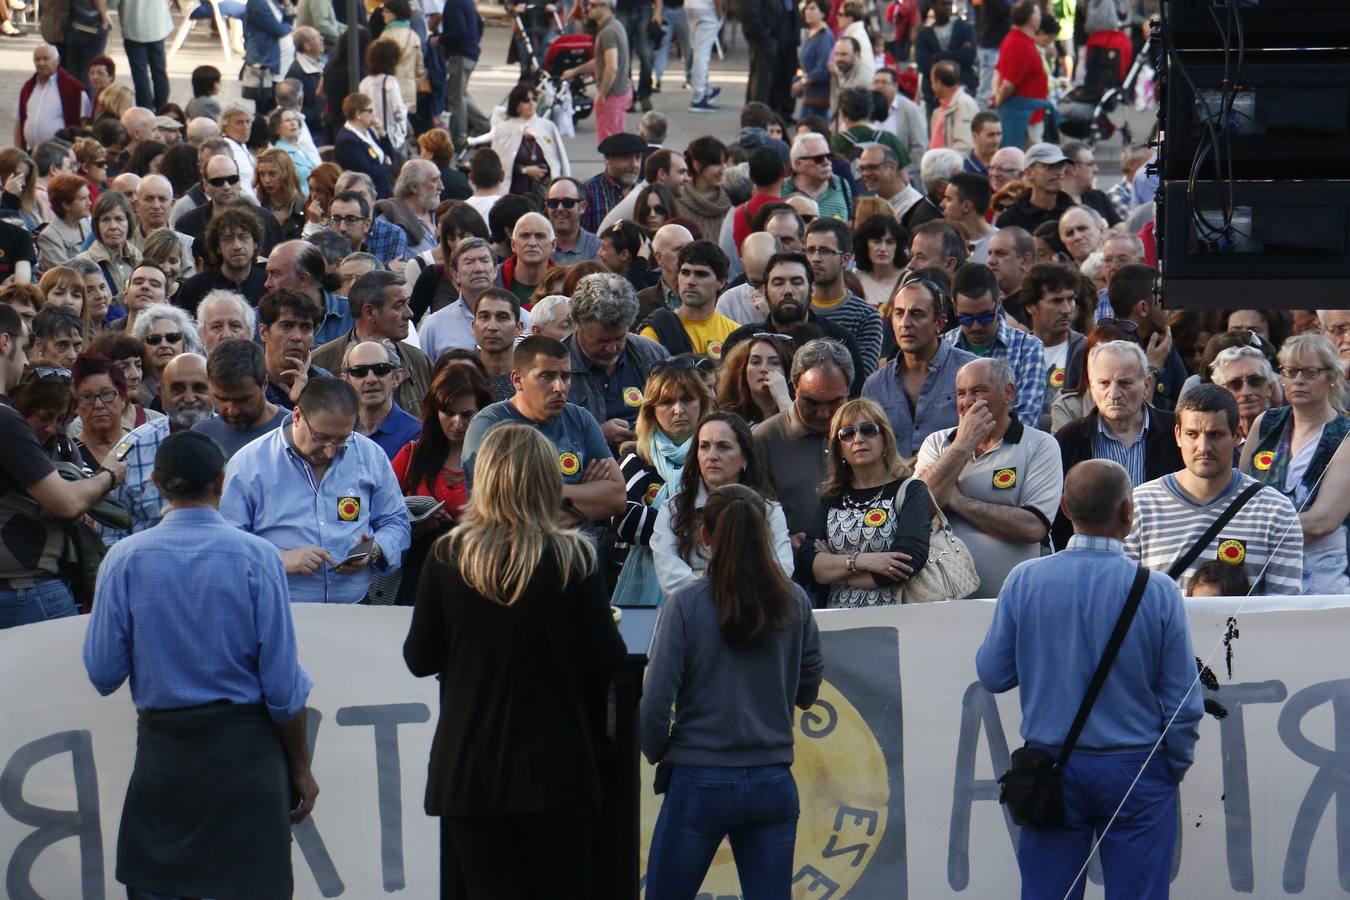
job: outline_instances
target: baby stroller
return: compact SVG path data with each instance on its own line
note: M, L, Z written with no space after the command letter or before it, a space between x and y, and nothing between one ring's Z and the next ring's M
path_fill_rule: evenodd
M537 87L537 114L546 118L552 116L555 104L570 104L574 124L592 113L592 102L585 92L585 77L579 76L564 85L561 76L564 71L588 62L593 52L594 38L584 35L561 34L549 44L542 65L530 35L519 16L514 19L516 36L527 63L527 78L532 79ZM562 32L562 22L554 13L558 29Z
M1084 83L1063 96L1058 103L1060 132L1066 137L1084 141L1090 145L1110 139L1119 127L1125 146L1133 144L1128 122L1122 122L1118 127L1111 117L1118 109L1131 104L1136 83L1150 56L1150 42L1146 42L1134 59L1123 80L1120 76L1121 58L1119 51L1102 47L1088 47Z

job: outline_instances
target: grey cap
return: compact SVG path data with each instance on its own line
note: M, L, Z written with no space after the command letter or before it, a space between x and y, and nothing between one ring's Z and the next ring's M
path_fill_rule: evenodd
M1031 146L1025 154L1024 166L1028 168L1035 164L1042 164L1052 166L1070 162L1068 158L1058 146L1050 143L1038 143Z
M184 125L171 117L162 115L154 117L153 126L158 129L180 130L184 129Z

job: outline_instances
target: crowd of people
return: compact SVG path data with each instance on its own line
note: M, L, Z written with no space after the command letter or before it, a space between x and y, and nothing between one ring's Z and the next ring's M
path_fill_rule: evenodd
M298 821L316 802L303 734L308 679L297 663L288 602L414 606L405 657L414 675L440 674L447 702L436 734L426 811L442 817L445 896L530 896L531 885L577 884L594 800L593 706L624 657L609 607L662 607L642 717L643 747L668 793L653 842L647 896L692 897L722 836L731 833L743 879L786 886L797 814L790 773L793 705L810 706L823 675L812 612L1021 591L1045 556L1067 572L1105 551L1157 571L1152 589L1171 595L1348 593L1350 310L1168 310L1158 285L1149 148L1126 148L1120 182L1100 189L1091 145L1054 139L1044 90L1073 71L1046 1L984 2L972 18L946 0L894 3L895 41L870 34L860 2L780 4L744 21L746 36L772 18L796 23L752 38L751 73L738 133L669 143L668 122L648 101L660 84L645 5L592 0L585 13L602 28L593 67L612 108L596 112L603 172L573 178L563 142L523 80L489 120L466 97L482 25L471 3L451 0L432 16L405 0L386 0L360 24L361 83L347 85L346 38L313 4L248 0L246 57L274 74L252 101L216 101L222 73L198 69L186 112L138 72L133 95L106 55L68 72L76 42L36 49L12 148L0 153L0 629L93 611L85 658L96 687L111 693L130 675L144 730L136 815L161 815L162 794L206 778L218 757L174 761L175 728L224 738L222 754L253 741L270 716L283 738L248 756ZM147 852L118 873L143 896L210 894L214 882L159 868ZM702 42L723 11L686 2L694 108L712 106ZM1000 617L981 656L981 676L995 691L1009 687L1010 626ZM171 595L193 584L225 596L205 620L174 618ZM145 711L195 709L222 699L258 714L201 713L190 725L147 723ZM1063 44L1130 46L1129 17ZM754 815L705 788L735 786L763 800ZM777 77L787 48L801 37L801 78ZM279 885L281 861L253 868L250 885ZM224 687L211 682L213 659L233 660ZM496 752L525 754L503 781ZM1170 759L1177 779L1191 758L1186 744ZM261 843L285 828L284 815L257 832ZM212 787L222 804L239 785L230 779ZM642 72L632 92L628 40Z

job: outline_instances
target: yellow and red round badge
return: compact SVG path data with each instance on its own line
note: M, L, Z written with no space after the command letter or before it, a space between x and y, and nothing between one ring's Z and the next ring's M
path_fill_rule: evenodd
M641 390L633 385L624 389L622 396L626 406L633 408L639 407L643 401L643 395Z
M574 453L569 451L562 453L559 457L559 464L561 473L565 476L571 476L577 474L580 469L580 458Z
M1017 478L1015 468L1003 468L993 472L992 481L993 486L997 489L1009 489L1015 485Z
M711 340L707 342L705 352L707 357L714 360L721 360L723 351L723 341Z
M1245 547L1242 541L1234 539L1221 541L1218 548L1218 560L1235 565L1241 565L1245 559Z
M1050 388L1058 390L1063 388L1065 381L1065 371L1063 367L1058 367L1051 370L1048 376L1048 384Z
M644 498L647 505L652 505L660 491L661 487L661 483L651 483L649 485Z
M1262 451L1255 454L1253 458L1253 464L1256 469L1263 471L1269 470L1273 464L1275 457L1275 453L1271 451Z
M337 508L339 517L342 521L354 521L359 517L360 509L360 502L358 498L348 496L339 499Z
M888 514L886 510L882 508L871 508L865 514L862 521L865 526L874 528L883 526L888 521Z

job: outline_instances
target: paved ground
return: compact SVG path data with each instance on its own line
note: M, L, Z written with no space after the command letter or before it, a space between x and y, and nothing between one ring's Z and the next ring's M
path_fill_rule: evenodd
M710 80L722 88L721 112L714 114L688 112L690 93L681 89L683 65L673 56L660 93L652 97L655 107L670 119L669 143L680 147L699 135L712 133L728 141L738 133L739 111L743 102L749 53L738 28L726 29L725 59L713 58ZM0 39L0 146L8 146L15 119L18 89L32 73L31 53L40 40L34 25L22 25L24 36ZM518 78L518 67L505 64L509 35L508 29L489 25L484 34L482 57L471 83L471 91L479 106L486 111L503 100ZM212 64L225 69L222 49L205 22L199 22L169 65L173 99L184 106L191 97L189 74L196 65ZM577 135L566 142L575 174L585 178L601 170L601 160L595 149L594 121L588 118L579 123ZM1110 186L1118 172L1118 138L1109 145L1098 147L1097 158L1102 164L1100 187ZM1137 135L1145 135L1153 117L1151 113L1130 113ZM126 62L117 28L109 42L109 53L121 66ZM237 72L227 72L222 89L225 99L238 97ZM628 115L628 128L635 130L640 112ZM497 18L486 4L483 11L490 23ZM130 84L129 76L119 73L119 80Z

